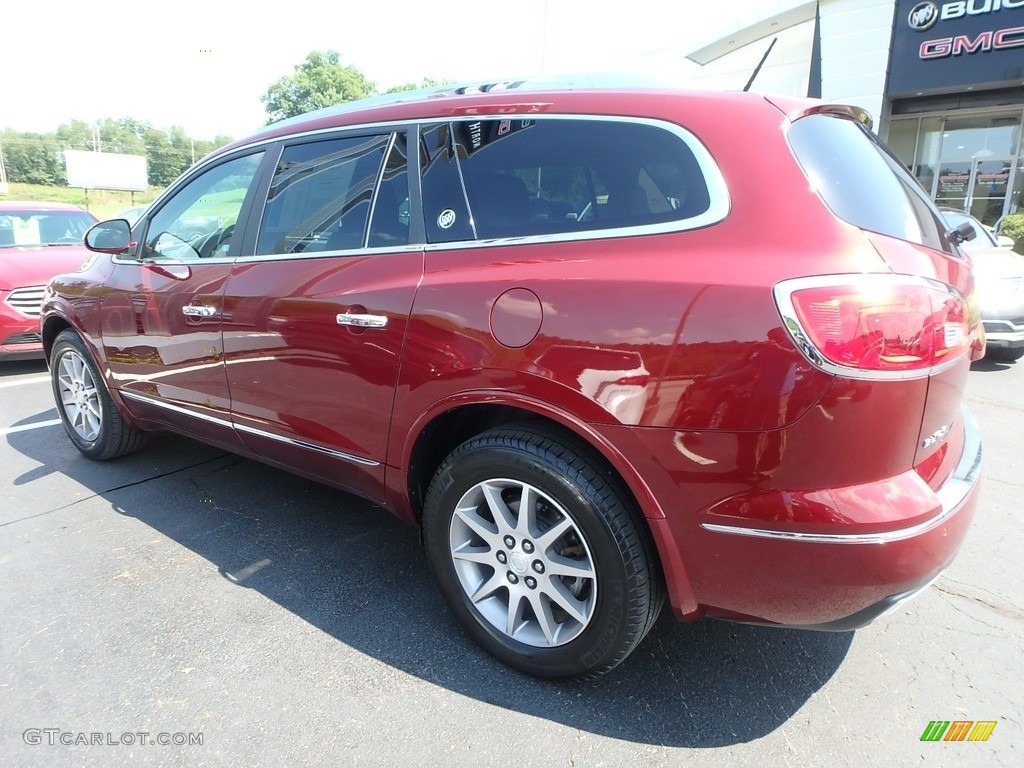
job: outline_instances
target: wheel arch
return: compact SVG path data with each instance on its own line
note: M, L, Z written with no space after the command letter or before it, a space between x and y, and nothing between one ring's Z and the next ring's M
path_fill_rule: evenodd
M53 344L57 336L64 330L70 328L78 330L64 315L50 314L44 320L41 329L42 342L45 356L48 362L52 351Z
M616 477L644 518L664 518L664 513L648 485L617 447L590 425L542 403L508 393L463 393L440 403L419 419L407 433L408 437L401 453L404 483L400 491L409 504L403 511L419 524L427 488L439 466L452 451L465 441L492 428L513 424L531 424L546 432L563 435L581 445L592 460L599 462L605 470Z

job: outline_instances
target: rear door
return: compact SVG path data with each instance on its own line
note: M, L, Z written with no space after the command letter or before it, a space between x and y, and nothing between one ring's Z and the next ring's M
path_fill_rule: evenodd
M373 498L382 499L383 475L394 390L410 308L422 273L422 249L409 227L409 181L405 131L384 131L318 137L285 145L273 174L260 227L232 269L224 293L224 351L235 425L247 445L262 456Z

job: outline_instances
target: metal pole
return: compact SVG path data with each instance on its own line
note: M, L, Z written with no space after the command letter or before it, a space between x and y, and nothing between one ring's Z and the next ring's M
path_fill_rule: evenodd
M0 193L6 194L7 188L7 182L8 182L5 168L2 144L0 144Z

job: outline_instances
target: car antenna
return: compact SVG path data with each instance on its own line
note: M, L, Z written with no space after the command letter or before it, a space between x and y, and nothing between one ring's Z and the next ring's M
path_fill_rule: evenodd
M774 37L750 77L743 89L743 92L747 92L750 88L757 76L770 53L777 41L777 37Z

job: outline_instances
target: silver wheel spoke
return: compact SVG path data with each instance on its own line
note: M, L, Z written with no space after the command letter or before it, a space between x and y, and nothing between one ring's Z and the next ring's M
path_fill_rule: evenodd
M472 602L477 603L491 596L498 590L504 588L506 584L504 576L500 573L496 572L470 596Z
M589 561L568 559L557 555L549 555L547 559L548 564L547 573L551 576L566 576L571 578L592 579L597 577Z
M500 533L515 530L516 526L516 521L515 517L502 498L503 487L492 483L483 483L482 488L484 497Z
M506 634L513 638L524 622L524 611L528 601L524 595L510 592L509 607L507 615Z
M519 512L516 527L516 531L520 536L525 537L533 538L536 527L534 526L535 514L535 508L538 496L536 490L530 486L522 485L520 501L518 510Z
M559 629L557 624L552 614L549 601L545 600L541 595L535 594L531 596L531 603L539 625L549 646L555 645Z
M587 604L576 599L560 581L554 580L550 580L548 583L549 588L544 591L545 596L558 605L577 621L582 623L587 620L588 607Z
M466 507L456 509L455 514L470 530L482 539L490 543L498 536L499 531L494 531L488 522L479 517L476 511L476 506Z
M545 552L563 535L574 528L572 521L567 518L563 518L558 524L537 538L536 543L538 550Z
M486 548L474 547L466 544L465 546L452 552L452 557L457 560L490 565L493 565L495 559L493 551L490 547Z

